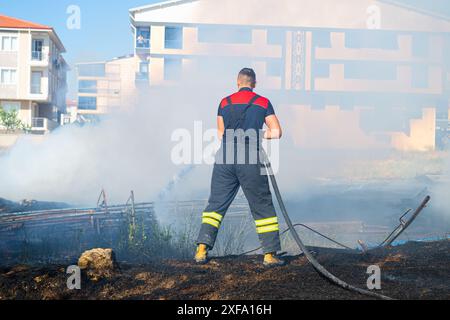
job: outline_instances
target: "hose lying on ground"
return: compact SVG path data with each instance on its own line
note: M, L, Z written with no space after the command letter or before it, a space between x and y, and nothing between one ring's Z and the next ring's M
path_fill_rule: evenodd
M312 264L316 271L328 279L335 284L347 290L359 293L360 294L385 300L393 300L392 298L373 292L356 287L349 284L343 281L335 276L323 267L314 257L306 247L303 243L298 234L290 218L281 195L273 170L270 162L267 155L262 149L263 162L271 181L276 197L285 220L294 239L298 245L300 249L305 255L309 262Z
M432 198L428 195L423 201L420 206L416 209L410 218L406 221L402 220L413 210L410 209L399 218L400 225L396 227L382 243L375 247L370 250L391 246L396 239L410 226L422 211L427 205ZM356 251L356 249L347 246L339 242L304 224L298 223L292 226L297 227L301 226L301 227L305 228L319 236L341 247L350 251ZM264 247L260 246L260 247L251 250L241 254L238 256L244 256L259 251ZM281 233L280 236L284 235L290 231L290 227ZM357 251L362 254L366 253L368 250L367 248L365 251L363 247L363 251Z
M329 237L310 227L304 224L299 223L292 226L297 227L302 227L307 229L321 237L345 249L355 251L355 249L347 246ZM245 256L251 254L260 250L264 248L261 246L259 247L251 250L241 254L238 255L241 256ZM290 231L290 227L281 233L280 236L284 235Z

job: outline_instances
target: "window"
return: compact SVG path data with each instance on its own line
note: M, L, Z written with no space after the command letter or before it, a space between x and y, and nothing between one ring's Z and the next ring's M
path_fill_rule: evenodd
M165 30L165 48L168 49L182 49L183 45L183 28L181 27L166 27Z
M14 111L19 112L21 108L21 106L20 102L5 101L1 103L1 107L4 111L9 112Z
M16 78L16 70L14 69L1 69L0 76L0 80L1 84L12 85L16 84L17 79Z
M368 62L358 62L354 61L345 63L345 79L358 79L381 80L397 80L397 65L393 63L379 62L374 61Z
M31 77L31 93L34 94L41 94L41 86L42 72L40 71L33 71Z
M412 51L414 56L416 57L425 58L428 56L429 52L429 39L427 34L426 34L420 33L422 34L414 34L413 36Z
M283 65L281 61L279 60L272 60L267 62L266 72L267 76L280 77L282 74L283 69Z
M147 62L141 62L140 65L139 69L141 73L148 73L149 71L149 63Z
M137 27L136 32L136 48L146 48L146 49L150 48L150 27Z
M278 29L269 29L267 32L267 43L271 45L281 45L285 43L286 39L286 33L284 30Z
M315 44L316 47L323 48L331 48L331 37L330 32L324 31L317 31L313 33L313 40Z
M316 61L314 65L313 72L314 70L314 76L318 78L329 78L330 76L330 64L326 62L324 62Z
M95 80L80 80L79 83L79 93L97 93L97 81Z
M4 36L1 40L1 50L4 51L17 51L17 37L8 36Z
M203 26L198 28L198 41L205 43L211 43L250 44L252 43L252 29L248 28L224 27L215 27L209 26L205 27Z
M78 104L78 109L83 110L96 110L97 108L97 98L95 97L79 97Z
M149 62L145 61L146 62L141 62L139 66L139 72L136 73L136 80L148 80L149 78Z
M91 64L82 64L77 66L78 74L79 76L84 77L104 77L106 74L105 64L103 63L95 63Z
M165 58L164 66L164 79L167 80L178 80L181 78L182 70L182 59L180 58Z
M39 39L33 39L32 46L32 60L39 61L41 61L43 57L42 55L43 47L43 40Z
M414 65L412 68L412 84L413 88L427 88L429 84L429 73L428 66L424 65Z
M345 46L348 48L364 48L375 49L398 50L398 43L397 34L392 32L381 31L375 30L371 30L367 31L347 31L345 34Z

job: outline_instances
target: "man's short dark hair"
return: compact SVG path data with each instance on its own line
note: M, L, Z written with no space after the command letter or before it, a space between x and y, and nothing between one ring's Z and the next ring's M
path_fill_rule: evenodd
M254 70L250 68L243 68L239 73L239 77L241 76L245 76L249 78L252 84L256 84L256 74Z

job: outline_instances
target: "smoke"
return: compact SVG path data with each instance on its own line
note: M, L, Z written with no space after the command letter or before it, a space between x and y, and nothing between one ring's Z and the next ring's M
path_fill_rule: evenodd
M127 106L124 111L111 114L98 123L82 126L74 125L62 127L41 139L30 136L23 136L13 148L0 158L0 193L3 197L17 200L26 198L43 200L62 201L82 205L93 205L101 189L105 188L111 202L122 202L126 200L130 190L134 190L138 199L143 201L155 200L180 168L172 163L171 152L173 145L171 138L173 131L179 128L192 129L192 121L200 119L201 108L192 109L192 98L200 94L199 90L192 92L178 88L175 95L173 90L161 90L143 95L137 104ZM210 109L209 118L214 119L216 110ZM203 105L217 105L206 100Z
M16 200L27 198L69 202L74 204L93 205L101 189L105 187L111 202L125 202L130 190L135 190L137 201L184 199L205 199L208 195L212 168L208 165L175 165L170 157L175 143L171 139L174 130L186 129L194 135L194 121L202 121L205 130L214 128L218 103L225 96L235 91L235 76L242 67L254 67L259 75L258 93L270 97L285 130L285 137L281 143L279 180L284 193L289 199L300 200L320 194L326 198L335 189L352 191L356 187L363 190L372 181L377 180L384 196L399 190L404 193L414 193L423 186L416 182L411 186L410 180L422 175L439 172L439 164L430 166L426 152L409 156L407 152L393 152L391 132L396 132L397 140L409 147L423 146L421 139L415 140L413 129L427 124L423 111L424 106L437 107L436 102L403 96L399 99L393 99L407 90L414 90L414 86L433 86L439 74L423 72L420 66L411 65L411 81L401 82L392 90L389 85L402 76L397 65L410 64L408 55L383 63L372 57L369 61L345 62L336 67L333 61L316 57L309 67L310 87L306 89L272 90L273 85L283 87L286 83L284 57L294 52L283 52L280 57L267 59L256 47L252 55L246 51L229 59L217 54L219 50L211 49L210 53L189 61L188 69L176 86L137 91L136 103L122 106L122 111L110 114L98 124L91 124L80 127L75 125L61 128L37 142L25 136L5 155L0 158L0 196ZM228 23L244 26L248 24L264 25L262 19L268 15L279 25L297 12L304 10L314 10L314 5L292 9L290 1L272 1L270 6L255 5L257 13L245 14L249 2L242 3L242 11L236 14L233 0L223 6L224 11L211 8L226 1L210 1L203 10L195 11L192 16L199 17L217 14ZM346 47L356 49L359 45L366 49L376 46L390 55L403 50L403 39L399 43L394 33L373 31L369 35L356 32L346 32ZM311 42L315 50L328 50L342 36L330 29L313 29L322 21L323 9L304 21L306 26L313 28ZM204 31L198 33L205 41L211 38L217 42L224 41L244 44L255 35L245 27L229 30L223 27L220 34ZM339 82L332 77L340 72L344 68L342 76L353 81L356 87L370 79L376 79L366 91L360 88L348 95L339 92ZM429 38L413 33L409 41L415 55L428 51ZM273 46L286 42L286 30L279 28L269 34L261 33L262 27L256 30L256 37L268 37ZM336 221L353 209L348 204L334 209ZM364 209L357 214L368 216L381 213L370 210L367 205L382 198L366 200ZM355 10L362 14L358 26L365 23L367 11L355 2ZM383 24L394 25L395 19L387 7L382 8L387 11ZM337 22L347 17L349 12L333 11ZM384 206L382 216L402 212L401 208L387 210ZM307 212L310 216L329 209L318 206L315 212ZM399 186L391 181L406 181ZM449 208L450 204L442 203L443 208ZM237 47L231 51L240 53Z
M444 218L447 226L450 221L450 200L448 196L448 193L450 189L450 158L448 153L443 155L443 169L440 175L437 175L433 178L436 180L433 185L431 189L433 200L433 207L437 213L437 215Z

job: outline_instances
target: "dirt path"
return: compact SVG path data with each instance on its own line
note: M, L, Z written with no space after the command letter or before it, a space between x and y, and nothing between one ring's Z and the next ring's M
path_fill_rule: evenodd
M20 266L10 269L0 269L0 299L149 299L153 300L164 299L241 299L246 300L257 299L365 299L365 297L338 288L319 276L303 257L288 257L288 267L268 270L260 266L260 257L248 257L238 258L228 257L213 260L207 266L197 266L190 262L172 261L141 266L121 264L121 270L117 271L112 278L95 283L83 278L82 291L70 291L66 289L66 276L64 266L50 266L43 268ZM374 264L379 265L382 271L382 293L398 299L450 299L450 240L432 243L412 243L387 250L376 250L367 255L348 254L333 250L324 249L318 250L318 258L331 272L352 284L365 288L367 279L367 267Z

